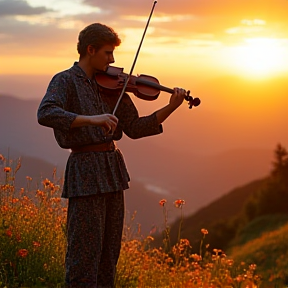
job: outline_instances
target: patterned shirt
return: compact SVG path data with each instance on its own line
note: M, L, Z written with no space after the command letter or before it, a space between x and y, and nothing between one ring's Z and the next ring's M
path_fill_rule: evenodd
M53 128L54 132L55 138L60 147L67 149L84 145L99 144L121 139L123 132L129 137L133 139L154 135L162 133L162 125L157 122L156 114L154 113L149 116L139 117L137 110L128 94L124 94L122 99L115 114L119 121L116 129L111 139L105 136L101 127L89 126L70 128L77 115L97 115L107 113L111 114L118 99L119 93L112 95L102 91L100 93L95 79L91 80L87 77L84 71L79 67L76 61L71 68L55 75L52 79L49 85L46 93L39 107L37 116L39 124ZM128 189L130 178L122 154L118 148L114 151L71 153L67 162L65 173L65 178L62 197L67 198L77 196L82 196Z

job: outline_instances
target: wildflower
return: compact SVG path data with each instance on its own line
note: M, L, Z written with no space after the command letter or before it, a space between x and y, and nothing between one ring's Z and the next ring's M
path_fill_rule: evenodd
M160 206L164 207L164 206L167 202L167 200L165 199L163 199L159 201Z
M1 209L2 212L6 212L10 209L5 205L4 204L1 208Z
M19 200L18 198L13 198L12 201L13 204L17 203Z
M0 155L0 161L4 161L5 159L5 158L1 153Z
M55 192L56 188L55 190L55 186L54 183L50 182L49 185L50 190L51 188L51 192Z
M17 242L22 242L21 235L19 234L17 234L16 237ZM28 252L27 251L27 253L28 253Z
M58 191L60 189L60 185L54 185L55 190Z
M231 266L235 263L234 262L233 259L228 259L227 262L228 265Z
M12 235L12 232L10 227L6 232L6 234L8 237L12 237L13 233Z
M256 264L250 264L249 266L250 270L255 270L256 268Z
M11 167L4 167L4 172L9 173L11 171Z
M180 245L188 247L190 247L190 243L188 239L181 239L180 241Z
M61 202L61 198L57 197L59 198L52 197L50 200L51 202L56 203L60 203Z
M201 232L203 235L207 235L208 234L208 230L203 228L202 227Z
M28 250L26 249L20 249L17 254L19 256L23 258L25 258L28 254Z
M26 176L26 178L28 181L32 181L32 177L28 176Z
M33 241L33 246L37 248L39 248L41 245L39 242Z
M193 254L190 256L193 260L194 258L194 261L198 262L202 260L202 257L200 255L196 254Z
M181 207L185 204L185 200L179 199L175 201L174 204L176 208L183 208Z
M46 179L42 181L42 182L45 187L49 186L51 182L46 178Z

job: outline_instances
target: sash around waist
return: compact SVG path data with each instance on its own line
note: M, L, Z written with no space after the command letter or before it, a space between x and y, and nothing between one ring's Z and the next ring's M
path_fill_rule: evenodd
M72 153L76 153L93 152L97 152L110 151L114 151L116 148L114 143L112 140L112 142L97 144L93 144L80 146L74 147L71 148L72 152Z

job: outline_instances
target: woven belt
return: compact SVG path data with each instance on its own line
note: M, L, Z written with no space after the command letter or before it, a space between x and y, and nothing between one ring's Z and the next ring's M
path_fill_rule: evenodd
M115 150L115 146L114 142L111 142L107 143L95 144L79 146L71 148L72 152L73 153L90 152L98 152L109 151L113 151Z

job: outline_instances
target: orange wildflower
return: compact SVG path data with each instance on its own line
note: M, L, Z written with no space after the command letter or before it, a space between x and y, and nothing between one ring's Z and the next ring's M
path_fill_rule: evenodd
M167 200L165 199L163 199L159 201L160 206L164 207L163 206L167 203Z
M46 187L50 185L50 181L46 178L46 179L42 181L43 185Z
M4 172L9 173L11 171L11 167L4 167Z
M43 197L45 196L45 193L42 191L38 189L36 192L36 196Z
M17 254L19 257L25 258L28 254L28 250L26 249L20 249Z
M16 239L18 242L22 242L21 235L19 234L16 235Z
M56 203L60 203L61 202L61 198L57 197L57 198L54 197L50 199L51 202Z
M5 159L5 158L1 153L0 155L0 161L4 161Z
M32 177L28 176L26 176L26 179L29 181L33 180L32 179Z
M37 248L39 248L41 245L39 242L35 241L33 241L33 246Z
M9 210L9 208L5 205L4 204L1 208L1 211L5 212Z
M183 208L181 207L185 204L185 200L179 199L175 201L174 204L176 208Z
M207 235L208 234L208 230L203 228L202 227L201 232L203 235Z
M6 232L6 234L8 237L12 237L12 232L10 227Z

